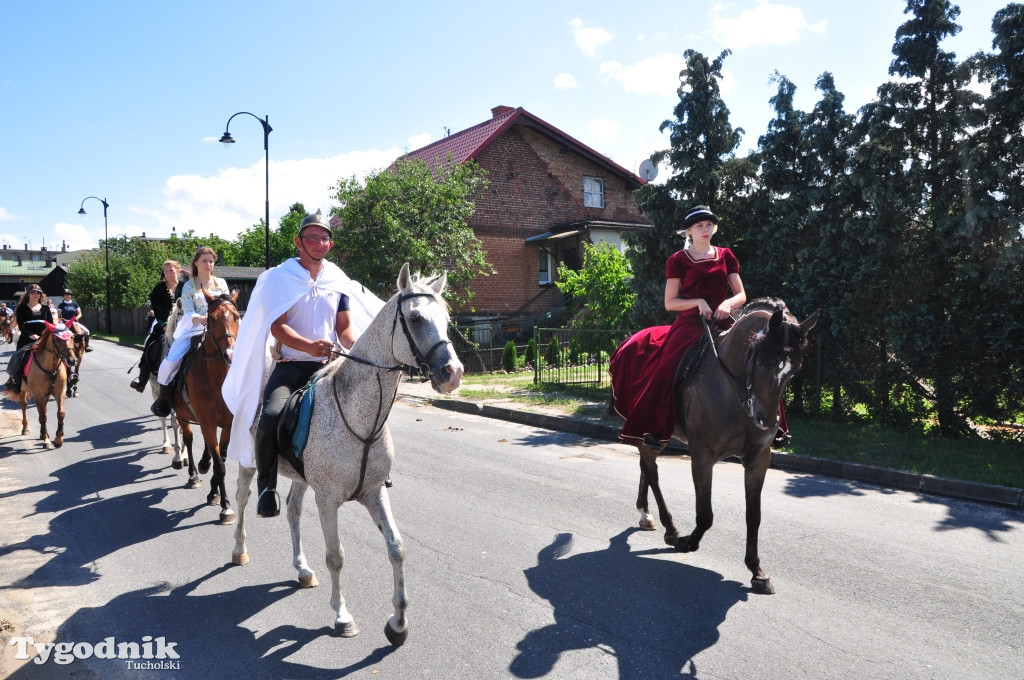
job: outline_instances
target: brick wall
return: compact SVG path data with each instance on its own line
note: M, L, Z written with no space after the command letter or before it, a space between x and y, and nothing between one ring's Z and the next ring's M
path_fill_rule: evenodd
M632 199L625 181L573 151L530 128L517 125L508 130L477 157L478 163L488 171L489 188L476 198L476 209L469 223L482 242L489 262L498 273L489 277L480 277L472 282L474 315L533 315L548 309L562 297L556 287L539 284L539 247L523 244L526 238L568 223L590 219L644 221ZM604 181L605 208L590 208L583 205L583 176L599 178ZM582 253L579 237L568 237L547 248L554 250L556 267L567 248Z

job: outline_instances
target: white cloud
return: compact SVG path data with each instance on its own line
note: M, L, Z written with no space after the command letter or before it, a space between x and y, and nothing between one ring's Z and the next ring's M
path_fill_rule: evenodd
M409 149L414 150L418 149L430 143L432 139L432 134L424 132L420 134L414 135L408 138Z
M598 118L585 123L585 128L601 142L614 141L620 129L620 125L616 121L605 118Z
M598 48L612 39L612 34L602 28L596 27L584 28L581 19L577 17L570 22L570 26L572 26L574 38L577 45L586 55L593 56Z
M0 205L0 222L9 221L15 221L19 219L17 216L11 214L4 208Z
M264 164L262 160L250 167L222 169L213 176L179 175L168 178L163 189L164 198L163 207L156 209L131 207L132 212L158 222L168 235L173 225L179 233L190 229L201 236L212 233L230 240L263 218L265 201ZM329 158L318 158L293 161L271 161L269 174L270 220L273 227L293 203L302 202L309 211L320 208L326 211L334 205L331 188L339 179L354 176L362 178L371 171L389 166L404 151L394 148L385 150L356 151ZM126 231L123 227L116 232L111 226L110 234Z
M558 75L554 78L554 83L556 88L564 90L573 89L577 89L579 86L576 78L573 74L565 72Z
M654 57L626 66L614 61L601 64L600 69L602 75L619 81L626 92L633 92L641 94L656 94L674 97L680 83L679 74L685 66L684 58L668 52L658 57Z
M796 41L804 29L820 33L825 30L826 22L820 21L813 25L809 24L800 8L771 3L766 0L758 0L756 7L734 16L725 16L724 12L732 6L717 4L711 8L712 32L714 39L728 48L736 50L751 46L760 46L772 44L786 44Z

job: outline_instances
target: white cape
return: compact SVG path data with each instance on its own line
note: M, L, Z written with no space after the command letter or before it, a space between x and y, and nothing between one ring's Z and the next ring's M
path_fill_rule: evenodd
M361 334L384 305L382 301L346 275L339 267L327 261L318 280L311 280L309 273L296 258L291 258L279 266L266 271L258 278L239 328L232 363L222 388L222 395L227 406L234 416L227 456L246 467L255 467L253 445L252 426L259 413L262 400L262 390L272 365L270 350L272 344L271 323L289 310L294 303L312 288L343 293L349 297L351 325L357 337Z

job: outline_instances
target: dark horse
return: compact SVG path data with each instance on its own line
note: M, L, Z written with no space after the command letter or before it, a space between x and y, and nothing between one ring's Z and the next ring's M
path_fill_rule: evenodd
M676 424L674 436L688 442L696 502L696 526L690 535L680 536L665 503L659 483L657 460L660 449L640 444L640 482L636 508L641 512L640 528L656 529L648 509L648 487L654 492L667 543L682 552L698 551L701 539L713 523L711 496L713 465L729 456L738 456L744 467L747 529L745 563L753 574L752 589L758 593L774 594L774 587L760 565L758 553L758 534L761 517L761 492L770 460L770 446L778 427L780 399L793 376L799 371L807 345L807 335L816 323L820 309L801 322L796 321L780 300L758 299L747 304L731 329L719 335L686 377L675 384Z
M225 460L233 417L223 401L221 388L232 360L240 316L235 304L237 293L216 297L204 291L208 304L207 323L197 345L184 359L172 402L173 412L181 428L184 445L188 453L189 480L186 484L187 489L201 487L200 474L205 474L213 463L213 472L207 505L221 505L220 524L234 524L236 514L231 510L225 486ZM191 423L198 423L204 439L204 453L197 467L192 451L193 436Z

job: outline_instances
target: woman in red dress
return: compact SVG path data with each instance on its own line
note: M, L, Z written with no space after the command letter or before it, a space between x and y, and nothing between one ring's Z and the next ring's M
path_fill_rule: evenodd
M711 238L718 230L718 219L707 206L700 205L693 208L684 219L682 232L687 236L686 247L670 256L666 264L665 309L678 313L673 325L648 328L633 335L618 348L611 358L609 367L616 410L626 421L619 435L620 440L630 444L663 447L671 437L675 426L675 405L673 395L673 381L682 355L705 333L701 318L727 324L733 310L738 310L747 300L739 272L739 263L730 249L711 245Z

